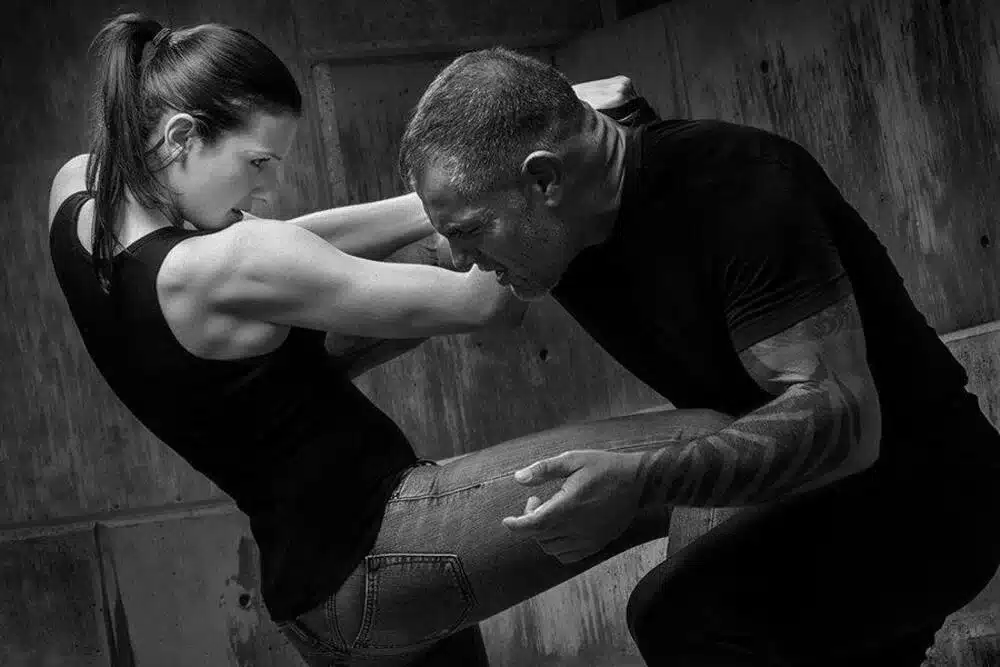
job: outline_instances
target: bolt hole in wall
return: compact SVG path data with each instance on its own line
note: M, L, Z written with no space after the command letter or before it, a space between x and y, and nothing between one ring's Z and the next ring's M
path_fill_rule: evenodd
M989 248L992 242L988 235L985 234L980 237L980 245L984 248Z
M546 361L549 355L549 351L545 348L543 348L539 351L538 355L541 361Z
M238 597L238 603L241 608L246 609L250 609L252 601L252 597L248 594L244 593Z

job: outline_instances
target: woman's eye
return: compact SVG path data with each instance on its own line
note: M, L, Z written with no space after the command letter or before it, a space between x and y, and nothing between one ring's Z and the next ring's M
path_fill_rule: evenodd
M264 163L268 161L268 158L260 158L251 160L251 164L258 169L261 169Z

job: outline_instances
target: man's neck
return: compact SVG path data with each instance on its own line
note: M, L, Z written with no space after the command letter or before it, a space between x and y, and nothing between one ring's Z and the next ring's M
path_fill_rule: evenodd
M598 245L611 237L620 207L624 183L626 134L625 129L603 114L591 111L584 123L583 139L586 150L586 171L593 174L594 194L589 203L591 209L585 213L580 221L585 231L583 240L584 246Z

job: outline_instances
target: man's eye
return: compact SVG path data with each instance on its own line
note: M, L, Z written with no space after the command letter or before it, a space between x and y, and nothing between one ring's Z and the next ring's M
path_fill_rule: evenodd
M258 169L261 169L264 163L268 161L268 158L260 158L251 160L251 164Z

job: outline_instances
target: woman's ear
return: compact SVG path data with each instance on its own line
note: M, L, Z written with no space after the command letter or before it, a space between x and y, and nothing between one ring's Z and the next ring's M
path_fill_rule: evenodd
M183 159L193 146L194 142L198 138L197 129L197 121L188 113L177 113L167 119L164 125L163 144L164 150L169 159Z

